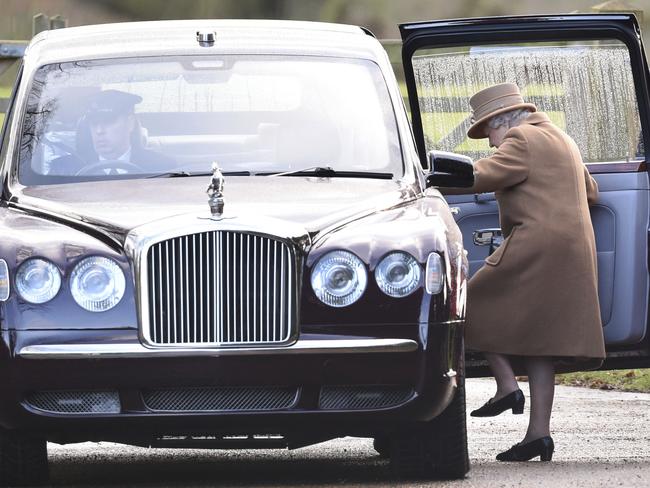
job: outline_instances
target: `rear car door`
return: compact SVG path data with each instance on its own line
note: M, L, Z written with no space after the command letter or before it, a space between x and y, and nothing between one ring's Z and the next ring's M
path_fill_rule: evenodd
M403 43L402 54L414 132L422 164L427 166L427 153L432 150L453 151L477 159L491 154L486 140L474 141L465 137L469 124L469 97L480 89L502 82L517 82L526 101L533 102L576 141L589 170L600 186L600 200L591 209L597 244L600 306L608 357L605 368L650 366L647 332L649 286L648 267L649 182L646 161L646 148L650 148L650 120L649 75L638 23L632 15L560 15L492 18L412 23L400 26ZM479 229L499 227L498 207L493 194L446 196L463 235L472 274L483 265L490 247L474 245L473 232Z

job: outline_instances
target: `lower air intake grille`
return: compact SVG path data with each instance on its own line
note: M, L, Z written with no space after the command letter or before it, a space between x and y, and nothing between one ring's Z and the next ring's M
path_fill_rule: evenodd
M51 413L74 414L111 414L120 413L121 409L119 396L118 392L104 391L47 391L43 392L37 392L29 394L26 399L27 404L36 409Z
M403 403L410 399L414 393L412 389L400 386L384 385L353 385L351 386L326 386L321 389L319 404L320 409L329 410L355 410L376 409L392 407Z
M278 410L290 408L296 400L297 394L297 389L288 387L231 387L209 388L162 389L148 390L143 392L143 400L148 409L155 411L191 412L232 411L259 411Z

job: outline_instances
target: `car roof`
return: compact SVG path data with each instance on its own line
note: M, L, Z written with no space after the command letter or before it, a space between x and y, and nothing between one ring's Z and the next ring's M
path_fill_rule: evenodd
M298 21L256 20L221 20L154 21L107 24L67 28L42 32L33 39L26 51L26 63L40 65L74 60L131 57L161 54L166 55L196 54L200 55L236 53L241 54L298 54L349 57L375 59L385 54L378 41L366 30L356 26L330 23ZM216 32L216 41L212 47L202 47L197 40L197 31Z

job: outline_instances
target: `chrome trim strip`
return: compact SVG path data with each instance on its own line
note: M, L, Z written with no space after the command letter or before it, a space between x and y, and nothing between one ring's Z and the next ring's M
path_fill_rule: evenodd
M285 347L266 347L223 349L189 348L149 348L137 343L95 344L49 344L25 346L18 351L17 355L25 359L77 359L100 358L161 358L199 356L217 357L226 356L259 355L323 354L387 353L404 353L416 351L419 347L416 341L408 339L370 339L316 340L303 339L298 341L291 346Z
M195 333L195 342L200 342L202 343L207 342L203 335L205 327L204 328L203 309L203 299L204 281L203 252L202 250L203 246L203 241L206 235L194 234L194 238L199 241L199 250L198 254L199 258L199 289L195 294L199 299L199 324L198 322L199 340Z

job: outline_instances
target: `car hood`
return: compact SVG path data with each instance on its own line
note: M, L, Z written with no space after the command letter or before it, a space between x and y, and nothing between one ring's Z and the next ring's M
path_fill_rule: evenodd
M29 212L39 213L100 230L123 243L128 233L139 226L174 216L203 214L211 216L206 191L210 177L186 177L180 178L120 180L26 187L14 199L18 206ZM254 216L260 219L277 219L300 225L312 235L335 224L361 217L380 210L393 207L414 198L416 188L401 181L357 178L320 178L287 176L281 177L230 176L226 178L224 193L226 214L233 216Z

